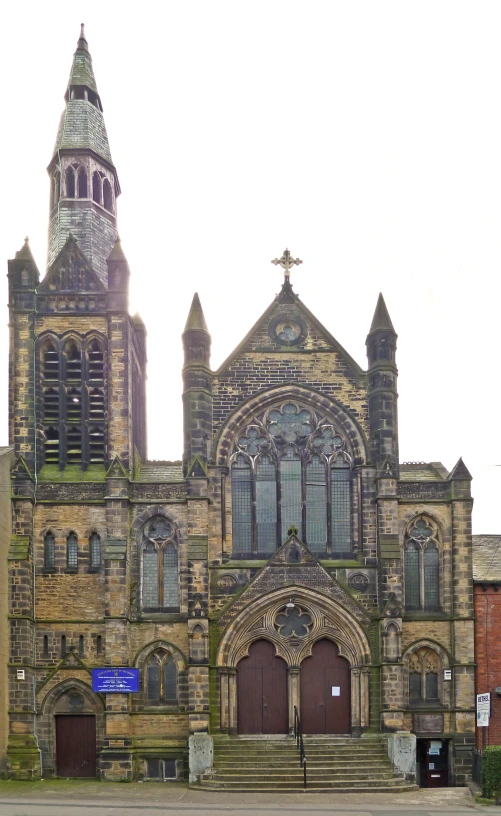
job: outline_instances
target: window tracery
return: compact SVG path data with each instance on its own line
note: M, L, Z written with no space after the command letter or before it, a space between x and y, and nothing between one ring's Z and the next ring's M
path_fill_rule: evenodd
M163 705L161 704L173 705L177 704L178 698L178 675L176 663L172 654L162 649L154 652L150 655L144 667L145 677L146 701L151 705Z
M409 705L414 706L433 703L437 704L440 702L439 687L439 678L441 674L442 665L439 655L434 651L428 647L422 647L414 652L411 656L409 662Z
M351 551L352 478L351 459L344 439L327 419L315 415L313 411L290 401L257 417L237 437L231 463L233 538L233 557L268 557L286 540L290 526L297 528L298 535L317 555L341 557Z
M280 635L284 637L305 637L311 630L313 626L313 622L310 614L302 609L297 605L292 608L285 607L276 616L274 624L275 628Z
M407 530L404 542L405 602L405 610L410 611L436 611L441 608L440 599L440 556L438 532L437 525L429 518L421 516L412 521Z
M156 516L149 520L143 529L142 544L142 606L144 610L175 612L179 611L179 577L178 546L176 530L173 524L163 516Z

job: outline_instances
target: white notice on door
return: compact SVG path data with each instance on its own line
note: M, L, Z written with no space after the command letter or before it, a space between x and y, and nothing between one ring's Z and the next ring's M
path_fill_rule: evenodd
M332 686L332 695L333 697L338 696L340 696L340 687L334 686Z

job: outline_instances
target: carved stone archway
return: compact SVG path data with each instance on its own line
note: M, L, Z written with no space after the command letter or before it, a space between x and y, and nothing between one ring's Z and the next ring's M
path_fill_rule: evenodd
M344 607L322 594L301 586L290 586L278 589L256 599L247 605L228 625L220 641L216 661L220 682L220 722L222 731L235 734L237 730L237 704L236 671L239 660L248 654L249 646L258 639L265 639L274 644L278 656L285 660L288 668L289 726L292 730L294 705L299 707L300 693L300 667L303 660L311 655L314 643L321 639L329 639L336 643L340 655L349 661L351 672L351 733L359 733L369 726L369 680L371 656L368 639L359 622ZM275 622L292 596L295 605L309 622L300 635L284 636Z

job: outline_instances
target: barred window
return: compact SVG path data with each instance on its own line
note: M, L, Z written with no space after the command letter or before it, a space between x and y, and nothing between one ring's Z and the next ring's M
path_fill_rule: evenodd
M44 539L44 569L55 569L55 539L53 533L49 531L45 534Z
M173 524L163 516L155 516L144 527L142 538L142 607L146 610L175 612L179 611L179 573L177 533Z
M290 401L257 417L255 424L248 425L236 442L231 464L232 514L232 553L234 557L268 557L287 539L289 528L295 528L300 539L304 540L312 552L321 557L349 557L352 550L352 479L351 459L344 440L331 425L311 411Z
M71 570L77 570L78 566L78 541L77 537L75 533L71 532L67 538L67 568Z
M145 667L146 679L146 699L149 704L176 704L178 699L177 667L172 654L164 650L157 650L149 657Z
M440 596L440 560L438 536L438 528L432 520L421 516L413 521L406 532L404 544L404 565L405 607L406 611L437 611L441 609Z
M97 533L92 533L89 539L90 559L90 568L98 569L101 565L101 539Z

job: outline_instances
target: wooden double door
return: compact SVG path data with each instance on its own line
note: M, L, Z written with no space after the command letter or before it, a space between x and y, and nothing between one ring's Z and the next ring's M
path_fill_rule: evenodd
M57 776L62 777L96 777L96 719L94 715L56 715L56 754Z
M243 734L288 734L289 714L289 691L286 662L276 655L274 644L264 640L260 640L253 643L249 649L249 655L241 660L237 667L238 733ZM325 639L315 642L311 656L303 661L300 668L300 712L304 734L350 734L351 675L348 661L339 656L339 650L332 641Z

